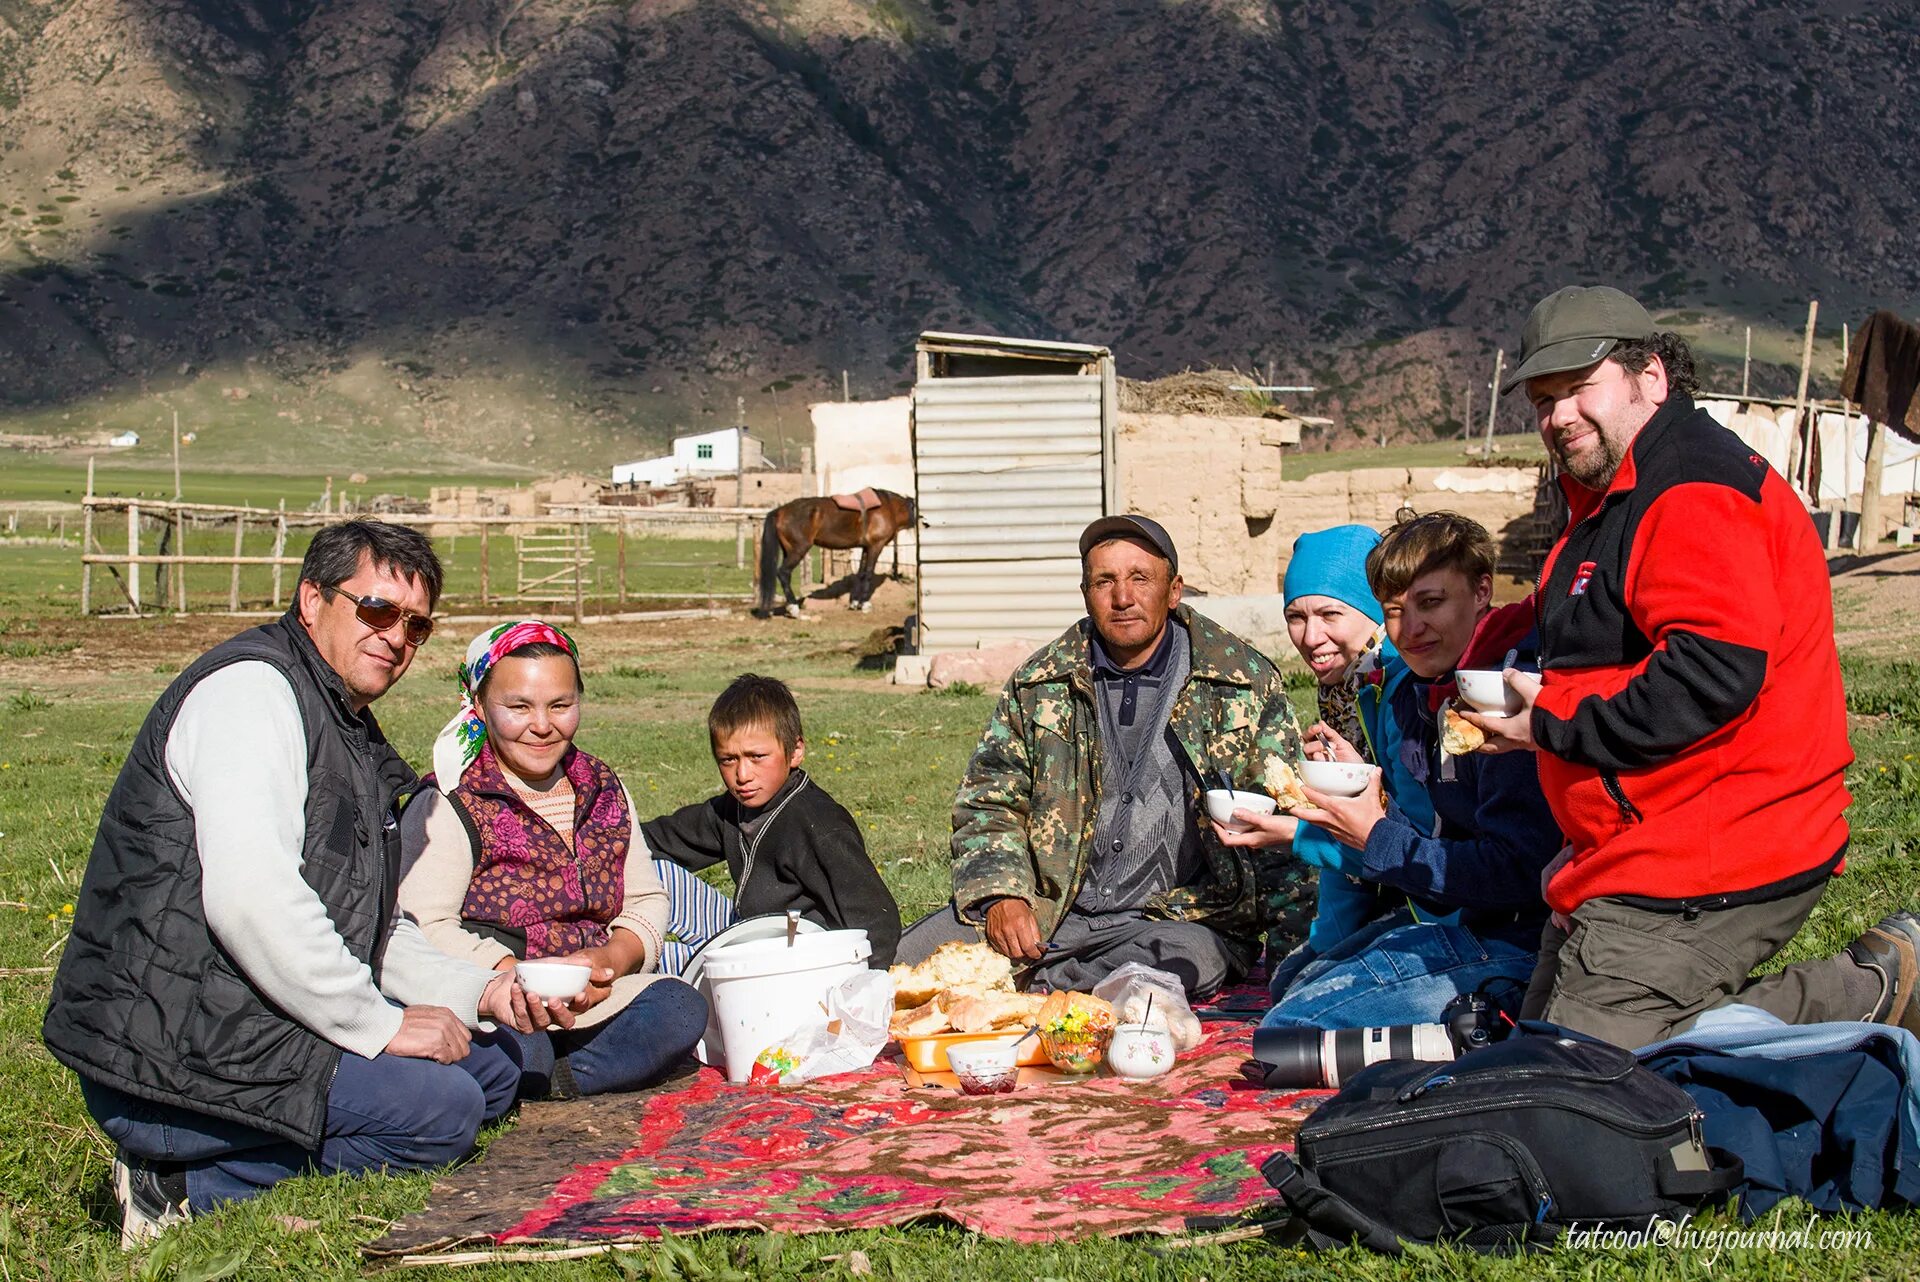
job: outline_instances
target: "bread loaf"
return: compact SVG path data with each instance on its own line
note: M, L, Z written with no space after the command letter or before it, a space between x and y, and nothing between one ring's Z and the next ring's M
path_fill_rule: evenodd
M1260 781L1269 795L1275 798L1278 810L1286 811L1309 804L1298 775L1290 764L1278 755L1267 758Z
M995 991L1013 991L1012 968L1009 960L985 943L954 943L943 945L925 960L913 966L897 964L890 968L889 975L894 980L896 1007L922 1005L941 992L962 996Z
M989 992L978 996L961 997L950 1004L946 1017L953 1030L963 1033L982 1032L1018 1026L1023 1027L1035 1020L1045 1000L1042 995L1007 992Z
M889 1021L889 1035L896 1039L926 1036L948 1031L949 1021L941 997L937 996L923 1004L908 1008L896 1008Z
M1466 720L1453 707L1448 707L1444 714L1445 728L1442 740L1442 750L1450 756L1464 756L1475 752L1485 743L1485 734L1481 729Z

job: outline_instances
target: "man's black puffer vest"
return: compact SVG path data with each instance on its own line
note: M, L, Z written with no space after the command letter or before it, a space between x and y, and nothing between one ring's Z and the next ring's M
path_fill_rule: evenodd
M378 973L397 891L400 850L394 810L417 777L388 745L371 715L350 711L345 688L292 613L220 644L187 668L157 700L138 735L104 807L42 1031L53 1056L83 1076L136 1096L251 1125L317 1149L321 1140L331 1080L342 1052L266 1001L238 971L205 922L193 813L173 788L164 760L168 735L182 701L201 680L232 662L268 662L288 677L303 717L309 766L301 876L317 893L349 951Z

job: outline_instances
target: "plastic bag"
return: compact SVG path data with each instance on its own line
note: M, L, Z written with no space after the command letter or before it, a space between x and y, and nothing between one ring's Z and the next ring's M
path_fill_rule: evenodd
M748 1082L761 1085L792 1084L835 1074L856 1071L869 1067L889 1040L888 1023L893 1008L894 982L885 970L868 970L841 981L824 998L824 1013L817 1014L757 1055Z
M1202 1037L1201 1025L1191 1008L1180 980L1173 974L1135 962L1122 965L1092 989L1092 994L1112 1003L1119 1024L1137 1024L1151 1016L1155 1023L1163 1021L1177 1049L1183 1051L1197 1045Z

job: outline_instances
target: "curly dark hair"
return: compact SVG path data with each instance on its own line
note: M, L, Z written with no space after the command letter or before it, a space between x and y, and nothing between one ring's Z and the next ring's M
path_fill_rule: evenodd
M1662 331L1647 339L1621 339L1608 356L1634 375L1645 370L1651 357L1658 356L1666 371L1670 389L1691 398L1698 397L1699 383L1694 357L1686 340L1676 332Z

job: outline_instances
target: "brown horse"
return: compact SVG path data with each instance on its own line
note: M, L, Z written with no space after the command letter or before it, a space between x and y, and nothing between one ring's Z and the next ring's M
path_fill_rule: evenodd
M774 612L773 596L776 577L785 594L787 615L797 617L801 611L791 583L791 572L814 545L831 549L862 548L862 557L851 588L850 609L870 610L877 556L894 540L900 530L911 526L917 519L915 500L886 490L876 490L880 502L860 512L840 507L829 497L798 498L771 510L766 516L761 547L756 615L767 616Z

